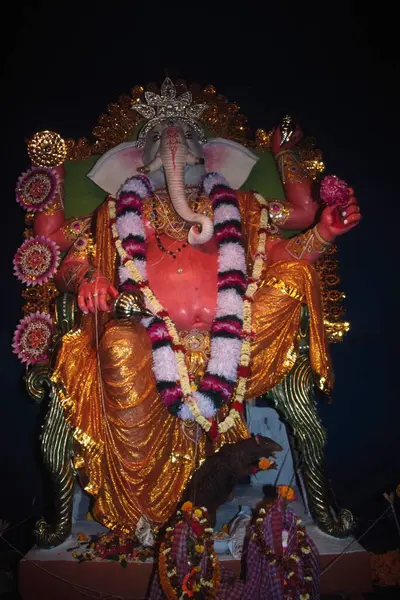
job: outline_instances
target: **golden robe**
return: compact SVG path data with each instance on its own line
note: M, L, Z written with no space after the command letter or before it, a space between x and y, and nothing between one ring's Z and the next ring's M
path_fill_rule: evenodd
M210 450L204 431L169 414L158 394L152 368L151 341L141 324L124 324L111 320L108 314L82 316L80 328L64 336L52 379L63 391L63 404L67 421L73 429L75 442L75 466L79 470L84 489L94 496L93 514L96 519L113 530L131 534L142 514L155 525L164 523L174 511L191 475ZM251 375L248 382L247 399L256 397L270 390L286 376L293 366L297 356L299 323L302 303L307 303L310 315L310 360L315 376L331 385L332 374L323 322L318 275L312 266L300 261L278 262L267 268L252 307L252 317L255 336L252 346ZM112 242L107 207L105 202L97 211L96 228L96 262L99 269L113 282L116 277L116 253ZM249 264L256 247L260 208L252 193L238 193ZM249 436L245 422L239 422L213 444L212 452L225 443L231 443ZM220 418L226 415L226 407L219 412Z

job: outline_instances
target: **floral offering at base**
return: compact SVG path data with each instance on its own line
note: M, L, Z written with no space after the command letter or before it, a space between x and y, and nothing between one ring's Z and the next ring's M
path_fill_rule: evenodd
M106 560L120 563L122 567L126 567L129 562L145 562L149 559L152 559L154 554L153 550L149 548L143 548L140 543L135 537L116 534L112 532L108 532L100 535L89 535L82 533L77 533L77 540L78 544L68 549L72 554L73 558L81 562L96 560Z
M197 508L190 502L185 502L165 531L165 536L160 546L157 571L151 583L150 600L200 599L233 600L318 600L320 568L318 551L300 521L282 498L263 500L255 511L247 531L247 549L242 556L245 578L242 579L219 562L214 549L214 541L227 537L228 525L215 534L209 525L206 508Z

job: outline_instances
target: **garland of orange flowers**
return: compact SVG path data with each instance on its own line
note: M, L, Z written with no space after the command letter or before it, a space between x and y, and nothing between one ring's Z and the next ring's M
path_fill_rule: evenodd
M254 194L261 207L257 248L252 271L244 297L243 306L243 327L242 331L243 341L238 368L238 381L232 397L229 413L224 420L217 424L215 418L209 419L202 415L193 396L194 385L190 380L177 328L166 310L158 300L133 260L124 248L118 234L116 222L116 200L110 197L108 203L112 234L115 245L122 264L128 270L130 278L139 284L142 292L147 300L151 311L165 322L168 333L172 340L184 400L195 420L212 438L219 433L224 433L234 426L236 420L240 420L246 391L247 381L250 372L251 342L253 336L252 327L252 316L251 305L258 287L266 260L266 246L269 218L268 205L265 199L259 194Z
M160 579L162 588L168 600L179 600L189 598L196 600L211 600L215 598L220 584L220 564L214 548L213 529L209 523L207 509L194 507L191 502L185 502L177 512L175 523L167 527L165 538L160 547L158 565ZM184 577L182 584L179 583L177 567L173 555L172 549L177 525L187 523L194 535L189 535L188 539L195 537L191 544L188 543L188 551L192 568ZM201 574L201 564L204 558L206 552L205 578Z

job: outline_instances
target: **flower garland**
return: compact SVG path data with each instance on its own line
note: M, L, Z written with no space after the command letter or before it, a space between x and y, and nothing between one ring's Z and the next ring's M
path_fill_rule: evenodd
M166 528L165 538L160 547L158 564L161 586L168 600L173 600L191 598L198 600L215 598L220 584L220 567L218 558L214 548L213 529L210 525L206 508L194 508L191 502L185 502L177 513L175 523ZM185 575L180 585L178 574L178 570L173 550L174 541L178 542L179 526L186 526L188 530L187 544L188 558L192 569ZM185 535L185 529L180 535Z
M77 534L76 544L66 550L71 553L72 557L80 563L100 559L119 563L125 569L130 561L137 563L146 561L153 558L154 552L152 548L143 548L136 537L110 532L99 534L91 535L81 532Z
M251 304L259 282L266 256L265 252L268 221L268 205L261 196L256 195L261 207L261 213L258 245L251 277L247 279L245 253L242 241L240 212L235 192L229 188L224 178L217 174L207 174L203 186L212 203L214 216L214 228L218 246L218 289L216 313L211 330L211 355L204 375L197 388L190 380L185 361L185 349L181 344L177 330L166 309L158 302L147 281L145 236L142 211L144 200L153 194L150 181L143 175L133 177L121 187L116 200L109 198L109 210L113 237L121 263L119 270L121 288L125 291L141 289L146 299L148 307L156 316L142 321L148 332L152 343L154 372L158 390L168 410L184 420L194 420L213 437L230 429L243 411L243 403L249 370L252 333L251 324ZM230 401L231 406L228 416L218 425L214 417L220 407Z
M305 527L301 525L300 519L296 519L296 537L295 544L297 548L297 552L293 552L289 555L285 555L285 548L282 542L283 550L282 554L278 554L274 553L267 543L264 535L265 521L270 517L272 510L276 509L278 504L284 502L284 500L278 499L261 507L258 511L253 520L253 530L252 539L256 544L271 565L275 565L281 570L285 592L284 598L288 600L310 600L313 590L313 566L311 553L312 551L306 533ZM302 561L303 571L303 578L298 575L298 565ZM283 526L285 526L285 519L283 519Z

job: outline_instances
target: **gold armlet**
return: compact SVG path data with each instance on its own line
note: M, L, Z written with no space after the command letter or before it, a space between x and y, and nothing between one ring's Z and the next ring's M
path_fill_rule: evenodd
M280 226L286 223L293 211L293 210L287 202L280 201L276 200L273 200L268 203L268 209L270 218L273 223Z
M59 211L64 209L63 203L62 202L59 196L57 195L54 201L46 208L45 208L43 212L48 216L50 216Z
M283 184L288 183L301 183L307 176L297 152L290 150L284 150L275 154L275 159Z
M71 218L65 221L62 227L62 232L66 240L74 242L83 234L87 231L90 225L90 216L85 218Z
M94 260L96 251L95 250L95 244L91 235L92 234L85 233L78 237L72 246L68 254L69 259L70 258L82 259L87 258L91 262Z

